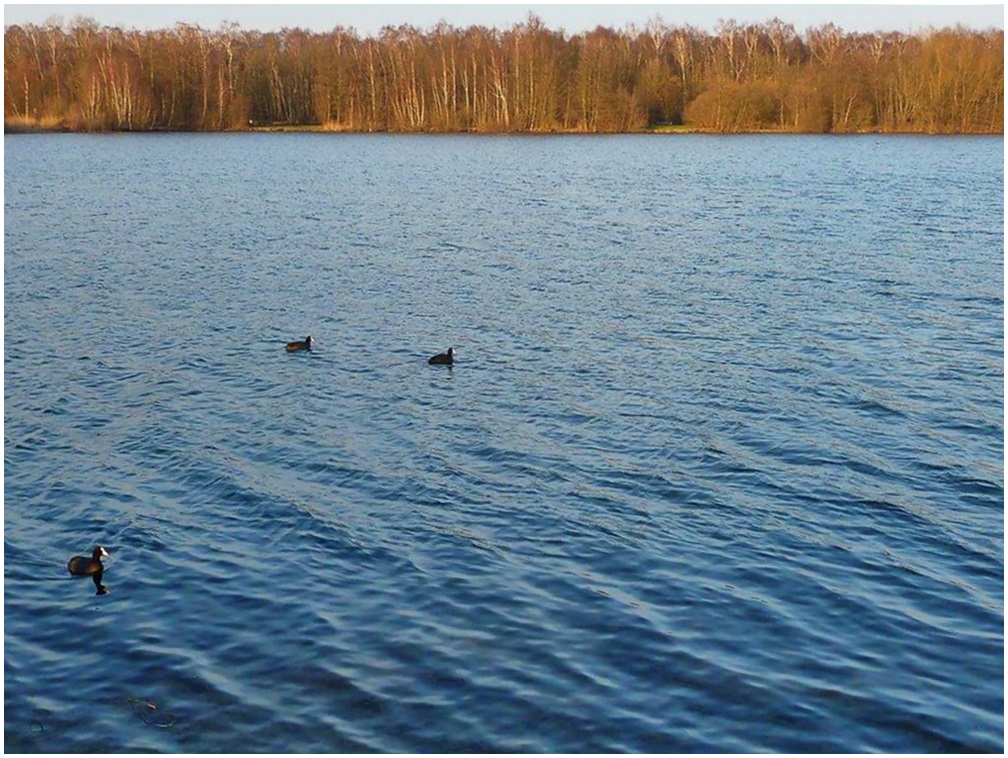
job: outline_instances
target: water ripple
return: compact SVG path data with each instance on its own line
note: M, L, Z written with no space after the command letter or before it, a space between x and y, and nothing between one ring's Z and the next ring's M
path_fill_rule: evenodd
M1003 140L646 137L545 139L290 135L161 135L151 138L61 136L5 137L5 745L14 752L372 752L997 752L1003 748L1003 654ZM67 557L106 544L105 596L65 571ZM454 368L426 366L425 358L454 344ZM313 333L311 354L286 355L283 343Z

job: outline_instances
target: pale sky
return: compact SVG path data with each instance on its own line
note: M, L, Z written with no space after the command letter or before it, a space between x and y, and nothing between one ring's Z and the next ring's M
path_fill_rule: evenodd
M846 32L898 31L912 33L931 27L962 25L972 29L1004 28L1004 4L892 4L746 3L742 4L614 3L584 3L532 4L527 3L347 4L149 4L135 2L119 4L68 4L12 3L4 4L4 25L31 23L41 24L52 17L60 17L67 24L77 15L92 18L102 25L142 29L169 28L180 22L215 30L225 21L236 22L243 28L270 32L291 26L317 31L328 31L337 26L353 27L362 35L376 35L384 25L412 24L424 31L443 20L459 28L473 25L506 28L525 20L530 12L537 14L549 29L562 29L572 35L600 25L620 29L632 23L641 26L657 16L672 26L689 24L711 32L719 20L734 20L740 23L761 22L776 17L793 24L798 32L832 21Z

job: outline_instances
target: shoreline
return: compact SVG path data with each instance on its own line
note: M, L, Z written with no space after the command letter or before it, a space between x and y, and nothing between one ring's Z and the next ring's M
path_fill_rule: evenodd
M296 125L284 124L258 125L240 129L201 130L171 129L118 129L100 130L74 129L62 123L49 124L4 120L4 134L111 134L134 135L169 134L250 134L273 133L307 133L336 135L361 134L471 136L604 136L627 135L704 135L727 136L762 135L881 136L1004 136L1004 132L959 131L955 132L938 131L900 130L829 131L821 132L775 129L724 131L706 128L681 125L662 125L634 131L591 131L579 130L519 131L395 131L391 130L371 131L322 125Z

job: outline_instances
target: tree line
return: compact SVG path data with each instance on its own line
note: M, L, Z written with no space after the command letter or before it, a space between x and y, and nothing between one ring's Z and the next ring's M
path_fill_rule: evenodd
M533 14L524 22L503 30L478 26L459 28L443 23L425 31L410 26L386 27L376 36L362 36L342 26L321 34L294 28L265 34L227 23L214 31L184 24L152 32L100 26L89 19L5 27L4 106L6 129L35 127L87 131L124 130L236 130L269 125L312 126L333 130L418 132L632 132L667 125L718 131L1004 133L1003 30L974 31L959 27L916 33L849 34L830 24L801 33L778 19L747 26L721 21L713 32L667 24L657 17L643 27L603 28L575 35L549 29Z

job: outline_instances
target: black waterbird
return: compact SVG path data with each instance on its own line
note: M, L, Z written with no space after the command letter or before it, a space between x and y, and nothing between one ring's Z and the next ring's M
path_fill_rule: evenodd
M287 343L285 348L287 352L295 352L303 350L307 351L311 350L312 337L309 335L302 341L294 341Z
M445 351L433 356L427 360L429 365L453 365L454 355L454 347L450 347Z

